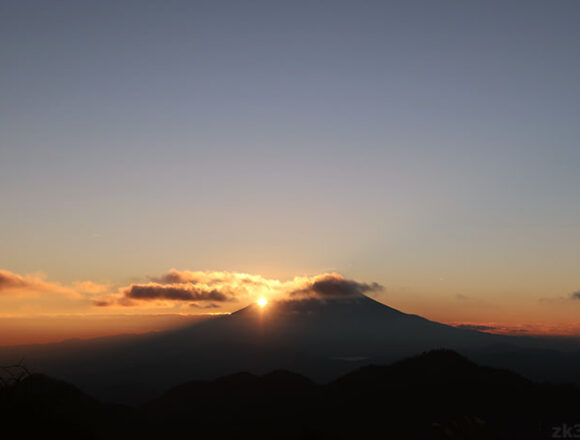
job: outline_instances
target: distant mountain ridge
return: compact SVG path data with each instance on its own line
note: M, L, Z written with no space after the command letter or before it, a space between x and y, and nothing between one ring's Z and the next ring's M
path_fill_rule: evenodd
M135 408L102 404L68 384L36 374L7 389L0 389L0 414L4 415L3 433L17 432L21 439L55 434L64 439L178 438L189 433L196 438L292 439L296 438L373 439L380 433L383 438L412 439L550 439L554 429L575 422L580 410L580 391L578 387L537 384L509 371L480 366L451 350L435 350L388 365L376 365L361 367L325 385L320 385L301 375L285 371L274 371L261 376L242 372L209 381L191 381L175 387L149 402Z

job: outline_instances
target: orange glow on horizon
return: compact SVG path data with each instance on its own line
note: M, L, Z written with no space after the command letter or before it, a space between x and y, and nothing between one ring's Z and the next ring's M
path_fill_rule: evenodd
M277 301L292 298L297 299L317 294L312 290L312 285L330 282L331 287L344 282L346 286L368 286L346 278L336 272L311 275L302 275L280 280L249 273L221 271L194 271L172 269L154 277L117 284L113 282L76 281L67 283L50 280L43 273L22 274L0 269L0 345L52 342L70 338L86 338L117 334L139 333L168 330L187 323L194 319L232 313L249 304L255 303L264 316L274 316L274 311L267 310ZM506 297L478 292L454 295L417 287L413 292L393 288L387 296L380 292L366 292L373 299L404 312L419 315L431 320L463 328L498 334L580 336L580 326L574 304L580 304L573 296L543 297L538 293L534 296Z

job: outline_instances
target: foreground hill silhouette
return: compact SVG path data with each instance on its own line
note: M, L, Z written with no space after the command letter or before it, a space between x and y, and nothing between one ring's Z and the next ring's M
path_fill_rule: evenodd
M326 438L346 439L361 438L434 439L551 439L555 428L576 423L580 414L580 390L574 386L558 386L534 383L510 371L479 366L453 351L435 350L385 366L365 366L324 385L319 385L304 376L286 371L276 371L260 376L247 373L239 373L208 381L191 381L173 388L154 400L136 407L105 405L67 384L41 375L34 375L0 391L0 412L3 416L3 433L16 432L22 438L44 437L56 435L60 438L95 439L136 438L140 439L179 438L255 439Z
M32 369L66 381L105 401L134 404L147 401L170 387L192 379L205 380L242 371L258 374L281 369L297 372L320 382L332 380L358 366L373 363L389 363L420 352L444 347L455 350L487 365L510 368L531 378L556 382L567 381L580 383L580 343L567 352L554 350L555 342L489 334L452 327L393 309L361 294L340 298L312 298L274 302L263 309L254 304L229 315L212 319L177 330L141 336L108 338L43 345L0 348L0 364L9 364L24 359Z

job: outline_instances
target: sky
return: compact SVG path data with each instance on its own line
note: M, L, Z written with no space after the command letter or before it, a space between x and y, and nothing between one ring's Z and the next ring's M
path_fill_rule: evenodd
M243 1L1 1L0 12L0 320L64 316L191 314L182 300L123 307L117 303L133 285L153 283L173 272L229 273L236 280L251 276L283 284L327 274L383 286L371 296L396 308L447 323L467 323L523 331L580 334L580 226L580 86L580 4L576 1ZM244 301L211 308L212 314L232 311ZM257 293L244 292L244 300L253 300ZM113 307L95 306L113 299Z

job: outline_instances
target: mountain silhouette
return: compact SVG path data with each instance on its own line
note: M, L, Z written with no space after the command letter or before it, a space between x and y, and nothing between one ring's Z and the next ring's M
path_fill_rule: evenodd
M60 438L95 439L137 438L148 439L188 437L225 439L316 438L349 439L355 438L440 439L530 439L551 438L553 430L575 422L580 410L580 389L574 386L557 386L532 382L511 371L480 366L451 350L435 350L388 365L372 365L361 367L324 385L319 385L302 375L280 370L261 375L242 372L207 381L191 381L172 388L157 398L135 407L102 404L70 385L41 375L34 375L10 387L0 390L0 413L10 417L3 418L4 432L16 432L23 438L30 438L34 434L49 436L58 434Z
M516 370L525 369L531 359L560 359L554 353L535 350L543 341L482 333L448 326L396 310L361 294L340 298L303 298L272 302L263 308L253 304L229 315L218 317L177 330L140 336L108 338L36 346L8 347L0 350L0 361L13 361L24 357L35 369L65 380L106 401L132 403L147 401L174 385L195 379L206 380L240 371L247 371L257 374L283 369L297 372L320 382L326 382L348 372L357 366L372 363L389 363L420 352L440 348L452 349L476 359L484 359L487 364L501 366L503 357L494 353L502 353L506 359L516 360L509 366ZM560 381L566 379L557 375L563 364L548 361L545 368L534 377L552 376ZM532 357L518 363L516 354L525 353ZM576 352L572 362L566 365L580 365ZM580 370L569 370L572 377Z

